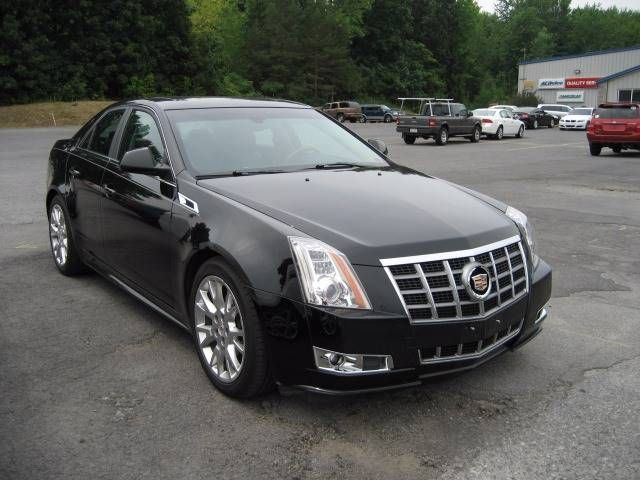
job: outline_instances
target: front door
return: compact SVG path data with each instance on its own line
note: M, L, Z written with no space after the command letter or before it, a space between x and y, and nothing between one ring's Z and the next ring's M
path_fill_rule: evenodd
M68 202L75 240L79 248L90 257L102 258L102 230L99 218L99 205L103 194L102 189L102 179L104 170L115 150L114 139L125 112L124 108L106 112L89 131L76 147L72 148L69 153L68 164L69 184L70 188Z
M171 174L165 178L141 173L123 172L120 167L120 160L127 151L144 147L150 148L159 162L169 163L165 147L156 118L151 111L141 108L131 110L123 131L117 157L107 165L103 179L104 199L102 205L102 213L105 251L108 263L126 280L161 302L161 306L176 307L175 271L178 240L172 235L171 222L173 201L177 194L174 178Z

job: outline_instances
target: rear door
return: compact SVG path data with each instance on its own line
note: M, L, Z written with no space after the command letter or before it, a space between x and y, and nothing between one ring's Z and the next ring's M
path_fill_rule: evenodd
M102 230L99 217L99 205L103 194L102 185L102 179L105 168L111 157L115 156L115 150L116 146L114 140L121 126L126 109L122 107L105 112L102 116L88 132L78 145L70 150L68 160L68 181L70 188L68 203L76 244L90 257L103 258L103 241Z
M450 104L451 112L451 117L449 120L449 133L457 135L468 133L466 127L467 118L466 115L466 108L461 104L454 103Z
M130 111L124 126L117 154L107 165L103 179L104 199L102 205L102 218L106 259L110 266L129 282L151 294L157 300L172 308L176 306L176 290L174 282L176 269L178 240L171 232L171 219L173 202L178 194L172 172L164 178L154 175L121 171L120 161L126 152L138 148L147 147L151 149L158 162L169 163L166 147L158 119L152 111L143 107L136 107Z

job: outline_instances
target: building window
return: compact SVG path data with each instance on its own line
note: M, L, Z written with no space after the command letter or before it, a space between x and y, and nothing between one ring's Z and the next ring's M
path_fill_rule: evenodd
M640 101L640 89L622 89L618 91L618 101L623 102L636 102Z

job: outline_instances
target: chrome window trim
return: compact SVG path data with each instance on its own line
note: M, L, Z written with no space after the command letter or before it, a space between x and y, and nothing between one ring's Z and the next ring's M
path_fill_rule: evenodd
M381 265L385 267L406 264L411 264L455 258L464 257L469 257L484 253L521 241L520 235L516 235L506 239L489 244L467 250L451 251L422 255L381 259L380 260Z

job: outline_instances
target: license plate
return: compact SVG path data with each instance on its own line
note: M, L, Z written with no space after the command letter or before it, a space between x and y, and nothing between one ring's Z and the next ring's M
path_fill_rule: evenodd
M416 128L410 128L409 131L411 133L417 133L418 131L418 129Z

